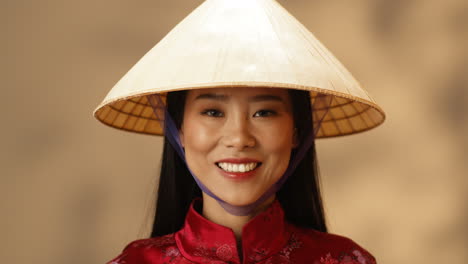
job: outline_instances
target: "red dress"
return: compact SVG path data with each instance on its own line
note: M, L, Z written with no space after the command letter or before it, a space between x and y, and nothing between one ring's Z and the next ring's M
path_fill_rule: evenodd
M276 199L269 208L252 219L243 228L242 237L243 263L274 264L299 263L316 264L376 264L375 258L368 252L350 239L340 236L297 227L285 221L283 209ZM125 264L194 263L213 264L230 263L241 264L238 254L235 236L231 229L211 222L200 215L194 208L194 203L202 202L195 200L188 211L183 228L175 233L160 237L137 240L126 246L122 253L107 264Z

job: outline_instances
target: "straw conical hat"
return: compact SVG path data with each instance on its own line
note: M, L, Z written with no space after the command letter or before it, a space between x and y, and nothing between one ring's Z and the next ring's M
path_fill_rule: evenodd
M170 91L204 88L231 87L269 87L307 90L311 92L312 104L319 95L328 95L332 100L316 137L331 137L361 132L377 126L383 122L385 115L383 111L336 58L298 21L274 0L206 0L182 21L141 59L129 71L112 89L93 113L96 118L109 126L130 131L149 134L162 135L163 131L160 120L156 118L146 96L157 93L163 96ZM324 110L314 107L314 115Z

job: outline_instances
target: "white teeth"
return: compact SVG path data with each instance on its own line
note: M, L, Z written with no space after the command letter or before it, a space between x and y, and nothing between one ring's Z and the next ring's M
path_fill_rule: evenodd
M254 169L258 166L258 163L252 162L253 163L235 164L222 162L217 164L220 168L226 171L233 172L245 172L250 171Z
M246 168L244 164L240 164L239 167L239 171L241 172L245 172L245 170Z

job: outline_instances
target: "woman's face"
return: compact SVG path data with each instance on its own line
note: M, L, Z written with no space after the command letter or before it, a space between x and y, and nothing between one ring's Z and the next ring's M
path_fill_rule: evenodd
M180 133L181 142L185 150L187 164L191 170L204 185L221 199L230 204L239 206L253 203L275 183L283 174L288 166L292 149L296 144L292 109L291 102L288 92L284 89L258 88L218 88L192 90L187 93L185 105L184 117Z

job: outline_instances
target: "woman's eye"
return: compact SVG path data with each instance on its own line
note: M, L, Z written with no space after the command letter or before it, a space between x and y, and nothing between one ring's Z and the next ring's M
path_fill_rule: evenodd
M276 112L272 110L259 110L261 111L257 111L254 115L254 117L266 117L276 115Z
M208 109L204 111L200 114L205 115L213 117L222 117L223 115L223 113L222 112L215 109Z

